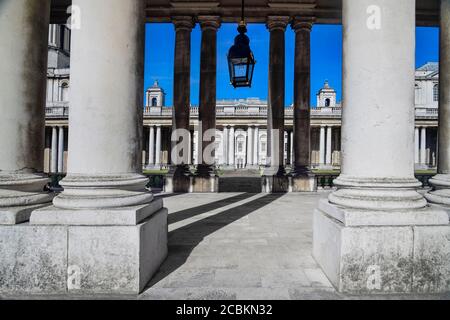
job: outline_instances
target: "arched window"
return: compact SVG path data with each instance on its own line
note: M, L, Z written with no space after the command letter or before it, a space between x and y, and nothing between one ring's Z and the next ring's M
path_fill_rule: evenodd
M331 103L331 101L328 97L325 101L325 107L330 107Z
M69 84L67 82L63 82L61 85L61 92L60 101L67 102L69 101Z
M152 98L152 104L151 102L152 107L157 107L158 101L157 103L157 98L155 97L156 98Z
M438 100L439 102L439 85L437 84L435 84L433 90L433 101L437 102Z

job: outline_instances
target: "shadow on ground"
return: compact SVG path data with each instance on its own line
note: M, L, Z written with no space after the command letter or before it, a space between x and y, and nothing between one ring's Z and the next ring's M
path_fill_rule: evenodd
M228 209L215 215L192 223L169 232L169 251L167 259L160 268L160 270L149 283L145 289L150 288L171 274L184 264L194 249L202 242L205 237L238 220L262 208L284 196L284 194L269 194L239 206ZM246 193L240 195L200 206L177 212L169 215L169 224L174 223L216 209L247 199L255 195ZM189 243L185 245L171 245L171 238L180 238L185 235L189 235Z

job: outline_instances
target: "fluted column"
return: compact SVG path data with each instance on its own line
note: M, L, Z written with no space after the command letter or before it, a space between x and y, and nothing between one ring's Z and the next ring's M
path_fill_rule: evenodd
M46 92L47 51L50 10L50 0L37 1L33 0L3 0L0 5L0 106L1 110L0 123L0 224L13 224L28 220L29 213L19 212L21 206L35 205L51 201L51 197L42 191L48 180L43 174L43 168L45 117L44 113ZM14 207L11 212L7 207Z
M53 173L57 173L58 165L58 130L56 126L54 126L53 128L52 126L51 143L51 168L50 172Z
M64 169L64 138L65 140L64 133L64 127L60 126L62 127L59 127L58 141L58 173L63 173Z
M289 17L269 17L267 21L267 27L270 32L269 72L269 94L268 117L268 158L270 159L268 164L269 168L267 175L284 175L285 171L284 164L284 131L285 101L285 33L286 27L289 21Z
M200 76L200 93L199 118L201 129L201 139L202 143L199 147L199 154L201 154L201 159L198 169L199 176L209 176L214 174L214 161L215 155L210 145L214 144L216 125L216 90L217 56L217 31L220 26L220 18L216 16L200 16L198 19L202 30L201 49Z
M438 174L430 180L430 184L433 186L433 190L426 195L427 200L433 203L450 206L450 0L441 0L440 39L440 49L439 86L439 118L438 141Z
M186 174L190 172L188 166L190 164L189 153L189 145L190 141L189 137L190 117L190 81L191 59L191 32L194 25L192 17L186 16L173 18L176 33L175 38L175 60L174 65L173 116L173 132L177 133L176 138L177 142L173 144L177 158L171 160L178 168L178 173ZM178 150L181 138L183 147Z
M155 130L153 125L152 124L149 128L149 144L148 148L149 158L149 162L148 164L149 168L153 167L155 164Z
M310 140L310 107L311 65L311 32L314 20L313 18L296 17L292 24L292 28L295 32L295 54L294 77L294 128L293 143L294 154L293 175L302 175L309 174L311 161Z
M342 150L343 156L342 173L335 183L338 190L330 195L329 202L340 206L364 209L405 209L422 208L426 206L426 201L415 189L421 185L414 177L414 126L415 116L413 107L414 103L415 60L415 1L409 0L391 1L375 0L344 0L343 5L343 50L344 54L343 67L343 94L345 105L343 109L342 138ZM363 109L360 102L364 103Z
M145 5L143 0L130 1L116 0L73 0L72 4L82 11L82 28L72 30L71 73L71 112L69 122L69 148L68 175L61 183L65 191L53 201L56 208L73 209L123 207L150 203L154 197L145 189L148 179L142 175L142 142L143 120L142 100L145 30Z

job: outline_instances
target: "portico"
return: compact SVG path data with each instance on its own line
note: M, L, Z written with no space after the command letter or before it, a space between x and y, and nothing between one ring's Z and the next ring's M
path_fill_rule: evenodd
M269 97L264 141L260 123L245 130L225 119L218 124L216 99L217 31L222 23L237 22L240 16L239 5L231 1L205 2L195 8L182 1L73 0L72 4L82 10L81 28L72 30L71 110L69 119L67 176L61 183L65 190L55 198L42 190L47 181L43 173L45 72L49 22L64 21L68 1L43 0L37 7L34 0L6 0L0 11L0 66L5 72L0 73L0 100L5 117L0 118L0 236L8 241L0 243L5 254L0 270L8 280L0 290L33 293L140 293L167 256L167 211L146 187L148 180L142 175L143 123L142 102L144 38L144 22L174 22L176 34L174 85L175 90L172 129L186 129L190 136L177 141L187 142L187 147L176 151L182 160L175 169L194 191L213 192L217 190L214 145L218 139L217 129L222 128L222 151L228 166L235 167L245 161L251 166L263 163L266 191L311 191L311 109L309 104L310 60L310 34L313 23L342 23L344 32L344 101L342 125L342 175L336 180L337 190L320 203L314 215L314 256L332 284L341 292L364 293L447 292L450 275L449 215L442 208L428 203L447 204L446 158L449 148L446 138L446 112L450 79L448 43L450 0L442 0L440 12L434 1L413 1L357 0L253 1L248 1L248 22L266 24L270 33ZM414 132L414 32L416 25L437 25L439 11L441 16L441 70L439 174L433 181L435 188L425 197L416 191L420 184L414 177L415 160L424 161L427 142L426 126ZM198 121L191 137L189 89L190 32L196 21L201 25L202 33ZM295 76L292 133L285 133L285 30L290 23L296 34ZM149 124L148 167L160 168L162 160L162 124ZM332 124L319 123L320 161L325 167L333 164L333 135L337 132ZM51 172L63 171L65 132L63 126L53 126L52 132ZM285 138L289 135L292 142L293 175L286 175ZM192 176L185 171L194 153L198 171ZM25 251L22 264L11 274L17 252ZM24 75L32 75L25 96L20 88ZM35 270L51 277L33 282ZM322 108L331 110L329 97ZM104 97L106 91L115 91L114 95ZM22 35L12 42L11 34ZM34 58L36 63L23 63Z

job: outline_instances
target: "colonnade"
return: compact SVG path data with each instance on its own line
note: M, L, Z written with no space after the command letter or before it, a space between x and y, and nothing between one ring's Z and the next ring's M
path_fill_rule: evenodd
M0 217L10 216L9 225L30 220L30 228L45 226L71 226L55 237L65 243L62 250L70 250L62 259L73 259L80 270L90 270L83 278L82 287L87 293L100 287L105 291L140 292L167 255L167 212L146 188L148 180L142 174L142 120L145 1L101 0L72 0L83 12L82 28L72 31L71 104L68 173L61 183L65 190L53 200L53 206L37 209L33 205L49 205L52 197L43 190L48 179L42 174L47 43L50 7L50 0L6 0L0 12L0 102L3 114L0 123ZM421 287L421 278L430 291L440 291L445 284L430 284L428 268L411 268L419 254L438 273L448 266L448 216L445 211L429 207L425 197L415 190L421 185L414 177L414 102L415 0L343 0L344 64L344 100L342 132L343 163L341 176L334 182L339 188L320 204L314 219L314 255L329 278L342 292L372 290L366 279L348 270L361 270L364 275L373 270L397 276L385 278L378 291L406 291ZM267 175L284 175L283 152L284 134L284 66L285 30L291 18L268 17L267 24L270 34L268 148L270 158ZM434 188L426 197L430 202L449 205L450 198L450 0L441 0L441 79L439 149L439 173L432 181ZM215 128L217 31L221 23L219 15L196 17L202 28L199 131L203 144L199 153L215 140L204 133ZM302 90L295 101L297 125L293 135L295 160L301 174L308 171L304 136L301 145L295 142L309 126L305 105L307 90ZM383 7L381 24L367 24L367 8ZM175 72L174 79L180 86L175 95L187 92L186 72ZM295 64L295 72L305 86L309 61ZM302 26L297 45L309 46L309 23ZM176 120L182 117L187 105L187 95L174 98L181 103L174 115ZM199 175L209 176L214 174L210 164L202 160L199 164ZM176 36L186 51L189 23ZM176 59L175 70L188 69L181 61ZM48 228L42 237L58 232L58 228ZM234 155L234 144L230 143L229 156ZM402 270L400 259L409 266ZM175 121L177 128L187 123ZM156 148L160 140L156 129ZM231 126L229 132L232 137L235 128ZM446 266L437 271L435 265ZM39 246L40 251L51 249Z

